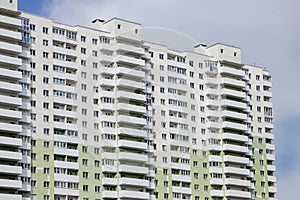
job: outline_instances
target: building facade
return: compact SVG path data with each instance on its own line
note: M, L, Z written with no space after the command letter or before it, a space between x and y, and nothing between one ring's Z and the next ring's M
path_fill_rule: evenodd
M268 71L259 67L242 64L240 48L219 44L208 47L201 45L196 46L193 51L174 51L163 45L143 41L141 24L116 18L106 21L95 19L90 27L65 25L46 18L30 14L18 12L16 1L6 0L1 2L0 29L0 82L0 138L0 197L4 199L61 200L140 199L238 200L243 199L276 199L276 182L274 162L274 143L272 107L271 77Z

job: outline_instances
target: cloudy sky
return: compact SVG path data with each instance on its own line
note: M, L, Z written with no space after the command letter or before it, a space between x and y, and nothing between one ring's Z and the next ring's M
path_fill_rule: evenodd
M298 199L297 190L300 184L300 146L300 108L298 104L300 95L300 73L300 26L300 18L297 13L300 7L300 1L294 0L250 0L246 1L234 0L192 0L188 1L170 0L153 0L149 1L133 0L31 0L19 0L19 9L30 13L34 13L51 18L59 22L77 25L84 25L89 26L91 21L96 18L107 20L114 17L122 18L141 23L148 34L161 31L161 36L171 33L177 35L180 41L185 41L191 45L202 43L209 45L219 42L241 47L243 52L242 62L268 68L273 76L273 101L275 116L276 149L278 185L278 199ZM163 38L164 42L171 38Z

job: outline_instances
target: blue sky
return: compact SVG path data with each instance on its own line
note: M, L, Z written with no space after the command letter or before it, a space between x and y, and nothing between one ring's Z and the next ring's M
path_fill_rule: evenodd
M184 1L166 0L162 1L156 0L149 1L131 0L126 1L116 0L19 0L19 10L49 17L59 22L72 24L89 25L94 18L101 18L107 20L113 17L123 18L141 23L144 27L158 30L162 27L172 31L194 42L205 43L209 45L220 42L241 47L243 52L243 62L267 67L273 76L273 101L275 117L275 136L278 183L278 199L298 199L297 192L300 181L300 147L298 143L300 139L300 108L299 104L300 92L299 88L300 82L299 76L300 72L300 38L300 20L298 16L299 0L263 0L240 1L236 0L198 0ZM130 2L133 6L128 6Z

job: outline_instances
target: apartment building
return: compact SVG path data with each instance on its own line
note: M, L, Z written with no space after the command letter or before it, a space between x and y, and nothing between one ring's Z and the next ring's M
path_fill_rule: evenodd
M30 76L29 58L30 60L29 49L30 45L29 40L29 25L28 21L20 19L20 14L17 10L16 2L2 1L0 9L0 199L15 200L29 200L31 189L30 183L31 173L31 162L30 153L31 149L30 142L30 122Z
M193 51L180 51L172 50L166 46L142 40L142 24L116 18L106 21L97 19L93 21L91 27L75 26L58 23L44 17L18 12L16 1L1 1L0 30L0 61L1 71L0 108L1 138L0 197L4 199L61 200L140 199L236 200L245 199L276 199L276 183L274 157L271 79L269 72L262 68L243 64L241 60L241 52L240 48L222 44L216 44L209 47L202 45L196 46Z

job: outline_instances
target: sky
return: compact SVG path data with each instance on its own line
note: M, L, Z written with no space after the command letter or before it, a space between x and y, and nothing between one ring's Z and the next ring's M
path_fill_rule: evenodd
M131 0L19 0L19 10L40 15L51 18L58 22L69 24L90 26L92 20L98 18L106 20L116 17L133 21L143 24L146 39L155 33L159 33L161 38L159 42L174 43L174 37L179 45L171 48L180 48L184 42L190 47L198 43L210 45L220 42L240 47L242 51L242 59L243 63L265 67L269 70L273 78L273 101L275 120L275 128L276 160L278 183L278 199L298 199L297 190L300 184L300 144L300 108L299 104L300 90L300 75L300 18L297 11L300 7L300 1L294 0L243 0L191 0L187 1L173 0L154 0L149 1ZM173 38L165 36L173 33Z

